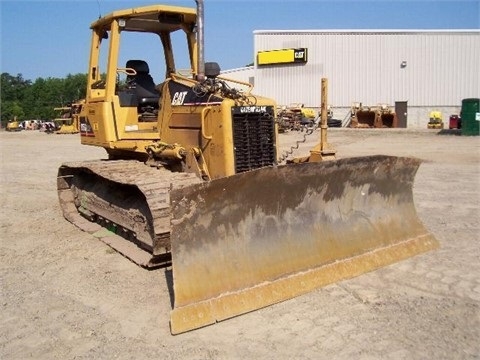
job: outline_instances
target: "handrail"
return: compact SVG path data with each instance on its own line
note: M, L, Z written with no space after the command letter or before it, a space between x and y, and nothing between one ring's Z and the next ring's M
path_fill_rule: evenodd
M210 106L206 106L208 107L203 108L201 112L201 133L203 138L207 140L209 140L213 139L213 136L209 135L208 137L205 133L205 121L206 113L212 109L212 107Z

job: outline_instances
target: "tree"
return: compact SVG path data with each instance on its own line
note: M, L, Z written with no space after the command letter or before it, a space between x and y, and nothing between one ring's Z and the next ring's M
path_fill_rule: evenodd
M13 76L7 73L2 73L0 87L1 91L0 106L1 121L3 125L15 116L20 120L31 119L53 119L56 115L54 109L56 107L66 106L85 97L86 92L87 74L68 74L66 78L37 78L32 84L32 81L23 79L22 75Z
M24 80L21 74L17 74L15 77L7 73L2 73L0 79L0 87L1 91L0 104L1 120L2 124L13 118L15 116L20 119L24 116L24 110L22 105L22 101L25 95L25 91L31 84L31 80Z
M65 80L64 87L64 95L69 103L85 98L86 94L86 90L87 76L86 74L79 74L71 75L73 74L68 74Z

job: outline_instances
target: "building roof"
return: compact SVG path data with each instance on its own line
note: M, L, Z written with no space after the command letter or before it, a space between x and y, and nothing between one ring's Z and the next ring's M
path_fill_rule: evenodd
M480 29L309 29L311 30L304 29L300 30L254 30L253 35L278 34L396 34L394 35L403 34L474 34L480 34Z

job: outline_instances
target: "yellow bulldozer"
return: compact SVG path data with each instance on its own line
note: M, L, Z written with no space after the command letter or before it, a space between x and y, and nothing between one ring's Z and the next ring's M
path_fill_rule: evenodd
M79 133L79 116L82 107L85 101L81 100L76 102L75 102L68 106L58 107L53 109L60 115L56 118L54 120L55 125L58 130L54 131L58 134L75 134Z
M20 126L20 122L18 121L16 116L14 116L13 120L9 120L6 126L6 131L13 132L20 131L24 129Z
M273 100L254 94L248 84L222 78L218 63L204 61L204 2L197 0L196 8L156 5L116 11L93 22L86 99L79 115L81 144L104 147L108 155L107 160L64 163L59 167L57 182L59 200L65 218L83 230L97 237L137 264L147 268L165 266L172 270L174 303L170 323L172 334L182 333L294 297L330 283L355 276L434 248L438 244L418 218L413 201L412 184L420 163L419 159L385 156L332 159L334 153L326 145L326 106L322 106L321 140L308 157L281 163L276 105ZM161 81L152 80L159 74L157 67L160 53L165 65ZM137 36L125 55L123 45L132 34ZM129 53L141 44L149 44L144 52ZM151 53L155 59L144 60Z

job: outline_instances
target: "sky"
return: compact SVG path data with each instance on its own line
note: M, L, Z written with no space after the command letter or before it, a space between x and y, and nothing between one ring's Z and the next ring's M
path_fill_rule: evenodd
M391 29L480 29L480 0L338 0L334 1L314 0L204 0L205 18L205 61L217 61L223 70L238 68L253 62L253 31L258 30ZM1 43L0 70L14 76L21 74L25 80L54 77L63 78L69 74L86 73L89 54L90 24L98 18L116 10L158 3L181 6L195 7L195 0L65 0L61 1L23 0L0 0L0 37Z

